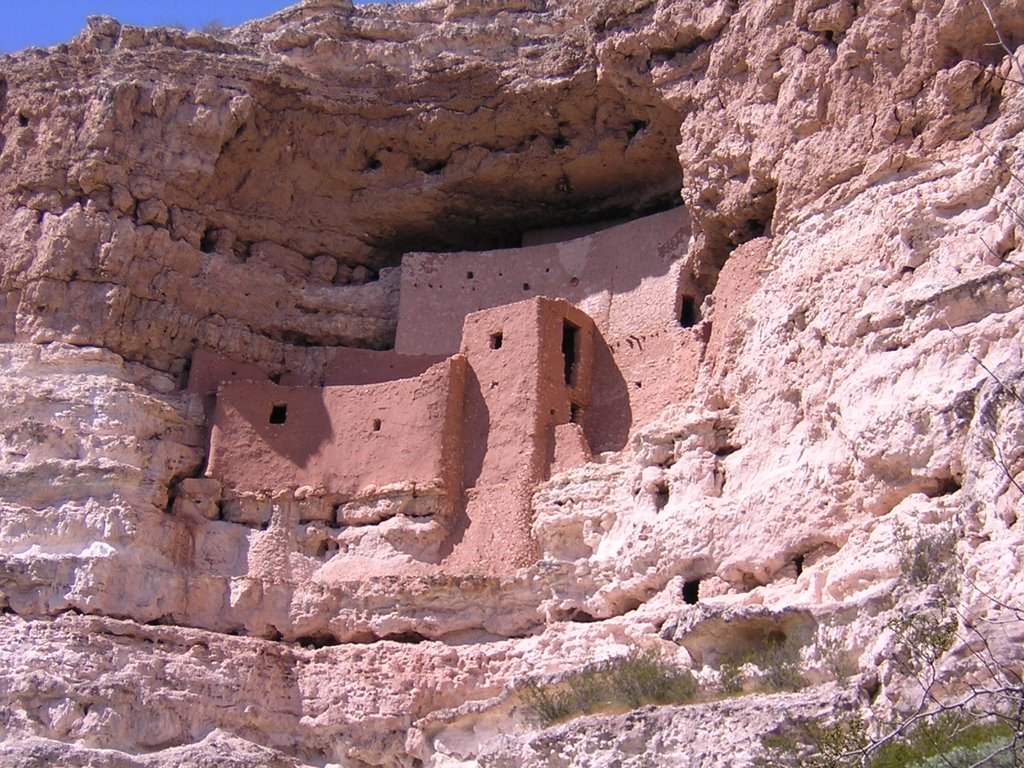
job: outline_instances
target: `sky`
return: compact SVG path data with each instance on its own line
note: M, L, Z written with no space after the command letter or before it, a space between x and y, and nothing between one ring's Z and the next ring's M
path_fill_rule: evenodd
M68 41L84 28L86 17L93 15L109 15L125 23L142 26L179 25L189 28L198 28L215 21L227 26L262 17L294 4L299 0L0 0L0 52L8 53L32 46L44 47Z

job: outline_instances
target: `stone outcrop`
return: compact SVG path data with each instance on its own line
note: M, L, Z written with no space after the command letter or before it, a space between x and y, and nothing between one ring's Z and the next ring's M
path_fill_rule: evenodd
M311 0L221 34L139 29L97 17L69 44L0 58L0 761L6 765L689 766L753 766L764 735L858 707L883 716L914 700L896 658L890 619L933 609L939 584L905 574L909 549L936 540L961 574L956 606L977 627L1009 618L992 645L1007 663L1018 663L1023 494L1024 165L1016 146L1024 117L1024 78L1010 55L1024 39L1024 2L990 2L1005 50L981 1L535 0L353 7L342 0ZM300 472L321 471L306 456L235 475L213 456L234 398L241 414L252 391L348 389L415 398L415 381L454 380L468 314L563 298L592 319L631 416L574 425L569 399L553 421L547 472L526 471L518 440L546 441L537 428L511 431L493 457L518 483L508 498L443 474L442 461L374 496L360 478L330 497ZM696 704L587 715L548 729L531 716L524 689L644 647L693 671L704 695ZM776 644L793 650L804 690L720 698L727 665ZM449 523L462 509L479 512L477 532L514 551L499 569L484 566ZM978 679L969 648L958 641L940 665L950 683ZM646 235L674 216L686 221L685 234L660 248ZM438 386L423 420L442 422L458 388ZM332 435L311 435L330 464L353 454ZM494 299L471 307L474 284Z

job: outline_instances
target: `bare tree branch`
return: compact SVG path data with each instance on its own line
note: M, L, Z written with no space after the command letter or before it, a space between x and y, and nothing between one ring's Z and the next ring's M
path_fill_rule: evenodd
M1016 57L1015 53L1009 46L997 24L995 17L988 0L980 0L990 21L992 27L997 37L999 44L1011 59L1012 65L1015 69L1020 80L1024 82L1024 71Z

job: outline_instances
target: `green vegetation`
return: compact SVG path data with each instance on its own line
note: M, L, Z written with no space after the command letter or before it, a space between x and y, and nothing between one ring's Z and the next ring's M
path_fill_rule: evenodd
M955 553L957 536L951 525L915 537L898 527L894 541L905 591L928 598L888 620L886 627L893 634L888 658L906 680L917 684L921 697L888 722L871 724L859 715L850 715L826 726L811 722L796 725L791 733L765 737L766 756L763 765L814 768L997 768L1024 764L1024 705L1024 680L1015 664L994 655L986 639L986 619L977 616L963 622L959 611L962 576ZM958 637L990 680L973 685L957 699L942 695L941 661ZM1007 621L1024 621L1024 611L983 594L996 607L1009 614Z
M790 641L768 636L757 649L738 656L727 657L719 667L720 682L725 693L732 695L741 693L745 688L744 668L748 665L758 668L761 674L757 681L756 690L762 692L796 691L805 686L799 664L799 647Z
M930 768L942 766L946 768L968 768L982 761L984 765L994 767L1016 765L1023 754L1019 749L1015 751L1012 729L1005 722L979 723L963 715L952 714L925 722L912 730L906 738L890 741L880 747L870 759L870 768Z
M936 586L941 596L952 596L958 592L958 565L954 556L959 536L953 523L946 523L927 536L913 535L902 523L896 522L894 526L894 547L899 558L900 572L906 582L915 587Z
M1004 721L982 722L971 715L961 712L951 712L916 723L913 727L899 731L898 735L883 742L872 742L867 736L865 725L861 720L853 718L825 728L810 726L808 730L810 746L797 744L792 740L776 736L765 739L770 765L810 768L930 768L1000 768L1019 765L1024 753L1024 745L1015 744L1013 728Z
M698 684L691 673L663 660L656 651L634 649L627 655L591 666L556 685L544 686L533 682L524 689L523 696L533 715L545 726L583 715L601 711L626 711L650 704L678 704L693 701L698 694Z

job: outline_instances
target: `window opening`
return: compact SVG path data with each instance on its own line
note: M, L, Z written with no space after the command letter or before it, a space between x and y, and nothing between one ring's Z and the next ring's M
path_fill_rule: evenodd
M273 404L270 412L269 421L270 424L285 424L287 417L287 404Z
M503 335L501 332L497 332L490 335L490 348L495 350L501 348L503 343Z
M374 419L372 423L372 429L376 432L381 430L382 424L381 419Z
M583 409L575 403L570 403L570 422L576 424L580 424L583 416Z
M568 321L563 321L562 347L562 351L564 358L564 376L566 384L572 386L576 385L576 378L579 349L579 328Z

